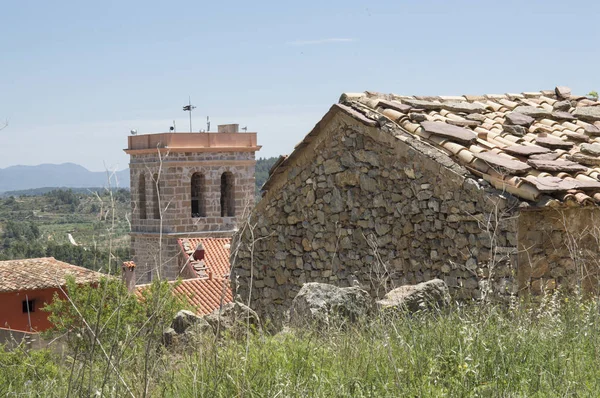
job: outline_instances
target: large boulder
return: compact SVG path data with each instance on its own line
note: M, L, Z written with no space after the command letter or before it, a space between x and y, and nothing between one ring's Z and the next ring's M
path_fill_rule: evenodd
M188 310L180 310L176 315L173 321L171 326L174 331L178 334L182 334L190 327L197 324L201 323L206 324L206 321L201 317Z
M415 285L406 285L395 289L387 293L382 300L377 301L377 305L379 309L389 309L406 310L413 312L435 308L442 308L450 305L450 297L448 287L444 281L439 279L435 279Z
M220 337L224 333L228 333L235 338L245 336L249 326L251 330L260 330L260 320L256 312L244 304L239 302L231 302L216 310L212 313L203 317L211 327L214 333Z
M329 325L332 321L337 320L354 322L364 318L372 311L372 300L369 293L357 286L342 288L333 285L321 283L312 282L310 283L305 283L294 299L290 311L290 326L298 328L301 327L314 325L321 326Z

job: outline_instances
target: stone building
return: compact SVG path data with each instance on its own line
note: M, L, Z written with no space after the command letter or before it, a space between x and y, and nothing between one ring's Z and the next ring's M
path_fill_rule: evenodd
M418 97L374 93L344 94L288 157L282 157L271 170L261 201L257 204L246 227L235 236L232 251L233 271L240 287L237 292L247 298L251 288L252 305L266 317L279 318L305 281L314 281L346 286L357 282L377 297L394 287L439 278L445 280L455 298L470 299L551 291L557 287L596 289L600 235L600 215L597 204L600 200L600 104L596 99L572 95L567 87L558 87L554 90L503 95Z
M240 133L237 125L218 126L218 132L200 133L164 133L129 136L126 151L130 156L131 194L132 200L131 241L136 284L146 283L155 278L175 279L181 274L179 238L232 237L239 220L254 206L255 190L255 152L259 150L256 133Z

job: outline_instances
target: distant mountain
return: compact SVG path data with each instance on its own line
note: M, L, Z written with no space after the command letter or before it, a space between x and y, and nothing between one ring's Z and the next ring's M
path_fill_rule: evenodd
M23 166L21 165L8 167L4 169L0 169L0 192L31 189L46 187L81 188L108 187L108 176L106 172L92 172L79 165L71 163L65 163L63 164L43 164L35 166ZM110 185L115 188L118 180L118 187L128 188L130 184L129 169L116 172L110 179Z

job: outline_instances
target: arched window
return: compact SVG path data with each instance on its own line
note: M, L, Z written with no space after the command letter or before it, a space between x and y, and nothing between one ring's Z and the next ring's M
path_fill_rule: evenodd
M220 199L221 211L221 217L231 217L235 216L235 206L234 183L234 175L230 172L224 172L221 177L221 195Z
M193 173L191 180L191 213L192 217L206 217L205 189L205 178L204 174L200 173Z
M146 204L146 188L145 177L142 173L139 177L138 186L138 196L139 218L141 219L147 219Z
M153 196L154 194L153 203L153 218L156 219L160 219L160 204L159 200L160 196L160 186L157 174L154 174L153 179Z

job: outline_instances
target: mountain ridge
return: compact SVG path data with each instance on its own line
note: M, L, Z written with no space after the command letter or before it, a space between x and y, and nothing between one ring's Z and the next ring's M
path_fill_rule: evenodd
M93 172L80 165L73 163L52 164L48 163L37 165L15 165L0 169L0 192L33 189L47 187L86 188L108 187L110 180L110 186L128 188L129 186L129 169L126 169L114 172Z

